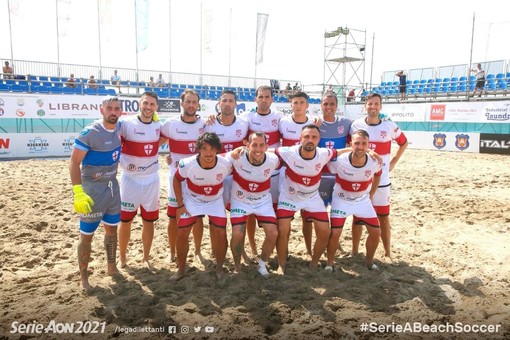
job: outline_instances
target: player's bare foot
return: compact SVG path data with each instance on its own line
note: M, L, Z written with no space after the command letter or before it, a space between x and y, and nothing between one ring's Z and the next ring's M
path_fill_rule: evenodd
M240 264L238 264L234 266L234 272L235 274L239 274L241 271L242 265Z
M201 253L196 253L194 256L194 261L197 263L199 263L203 265L206 265L206 260L202 255Z
M222 279L225 275L225 273L223 269L223 267L219 267L221 268L216 269L216 275L218 279L218 280L222 280Z
M81 282L81 286L83 290L88 291L92 289L92 286L89 284L88 279L82 279Z
M185 275L185 273L183 272L178 271L170 277L170 281L175 282L176 282L182 279Z
M281 276L285 275L285 267L283 266L279 266L276 273L279 275L283 275Z
M107 273L109 276L120 275L120 273L118 269L115 264L111 264L113 265L108 265Z
M154 269L152 265L150 264L149 260L143 260L143 267L149 269L151 271L155 270Z
M309 268L311 271L316 272L319 270L320 266L319 267L318 263L310 263Z
M126 258L119 258L119 267L122 269L126 267L127 266L127 262Z

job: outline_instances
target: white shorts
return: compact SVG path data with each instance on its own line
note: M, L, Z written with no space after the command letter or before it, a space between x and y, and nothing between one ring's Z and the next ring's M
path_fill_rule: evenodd
M231 207L230 214L231 218L235 218L252 214L254 214L257 216L270 217L275 218L276 216L275 212L273 208L272 199L268 196L266 200L256 203L256 204L239 201L235 199L231 201Z
M297 211L302 209L309 212L327 212L327 210L322 199L317 190L317 193L305 200L294 200L292 196L291 198L286 191L282 191L279 196L278 205L278 209L282 209L292 211Z
M372 199L372 203L378 215L389 215L390 211L390 185L387 186L383 187L379 187L374 194Z
M121 176L120 183L121 207L121 211L131 212L136 211L141 205L147 212L155 211L159 211L160 178L158 173L140 176L133 176L129 175L124 171Z
M183 191L183 202L187 211L189 212L190 216L200 216L205 215L209 216L226 217L225 207L222 195L215 200L208 202L198 202L194 201L187 191Z
M345 218L349 216L354 215L358 217L362 217L371 218L377 217L377 215L371 201L368 198L362 201L355 202L351 201L347 201L336 196L333 196L330 214L331 218Z
M168 188L168 206L174 208L178 207L177 202L173 188L173 178L175 174L175 170L174 169L170 169L169 181ZM187 186L186 181L182 181L181 184L183 193L184 191L185 193Z

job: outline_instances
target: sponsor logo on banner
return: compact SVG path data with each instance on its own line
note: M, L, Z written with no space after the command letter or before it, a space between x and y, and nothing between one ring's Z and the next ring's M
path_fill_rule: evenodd
M433 135L434 139L433 140L433 144L437 149L441 149L445 147L446 145L446 135L441 133L438 133Z
M469 140L469 135L463 134L459 134L454 137L456 138L455 145L458 149L462 151L467 149L470 145Z
M74 146L75 137L69 137L68 139L64 139L62 143L62 145L64 149L65 152L71 152Z
M510 120L510 115L508 111L508 107L500 107L498 108L485 108L485 116L488 121L506 121Z
M42 107L44 104L44 103L43 99L39 98L36 102L39 107L42 108Z
M12 152L9 151L10 145L10 138L0 138L0 156L3 155L8 155Z
M44 153L48 151L49 145L47 139L44 139L40 137L35 137L34 139L30 139L28 143L27 144L28 149L29 147L29 151L36 153Z
M41 109L39 110L37 110L37 115L41 117L45 116L45 111Z
M510 154L510 134L486 134L482 133L480 136L480 153L503 154Z
M24 117L25 115L25 111L22 109L17 109L16 111L16 115L19 117Z
M431 107L430 116L430 120L443 120L445 119L446 105L444 104L432 104Z
M174 112L179 113L180 111L180 101L177 99L159 99L158 102L159 111L162 112Z

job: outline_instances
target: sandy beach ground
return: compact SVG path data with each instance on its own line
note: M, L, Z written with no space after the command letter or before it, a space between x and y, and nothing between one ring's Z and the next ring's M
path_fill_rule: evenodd
M289 248L290 256L286 276L275 275L276 263L270 260L273 272L267 280L257 273L256 264L248 264L238 275L232 274L233 264L230 250L227 255L227 266L230 272L224 281L218 283L211 265L193 262L193 245L190 250L186 277L175 284L168 279L176 270L176 263L168 263L166 196L168 168L163 164L160 171L162 182L160 219L157 223L152 252L153 272L141 265L141 224L139 216L134 221L129 252L129 267L117 278L107 277L102 228L94 236L89 280L94 287L89 293L80 290L76 250L78 238L78 219L72 208L72 194L67 160L0 161L1 194L0 199L0 298L2 309L0 316L0 339L81 339L85 338L158 339L374 339L510 339L510 156L407 150L392 174L392 225L394 262L382 261L382 244L375 257L381 271L368 271L363 266L363 256L349 257L337 253L335 273L311 272L300 229L300 219L294 219ZM351 250L351 230L346 226L340 243L345 251ZM211 261L209 233L204 230L203 255ZM77 334L54 334L63 330L61 323L68 323ZM257 230L259 249L263 239L263 230ZM427 331L426 327L444 329L439 333ZM37 334L39 327L46 327L47 333ZM407 327L404 332L397 327Z

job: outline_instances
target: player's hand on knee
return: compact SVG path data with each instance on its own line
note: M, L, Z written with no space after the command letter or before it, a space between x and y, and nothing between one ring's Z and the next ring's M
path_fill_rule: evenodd
M94 202L91 197L84 192L83 187L81 184L79 185L74 185L73 187L74 199L74 208L77 213L83 214L90 213L94 204Z

